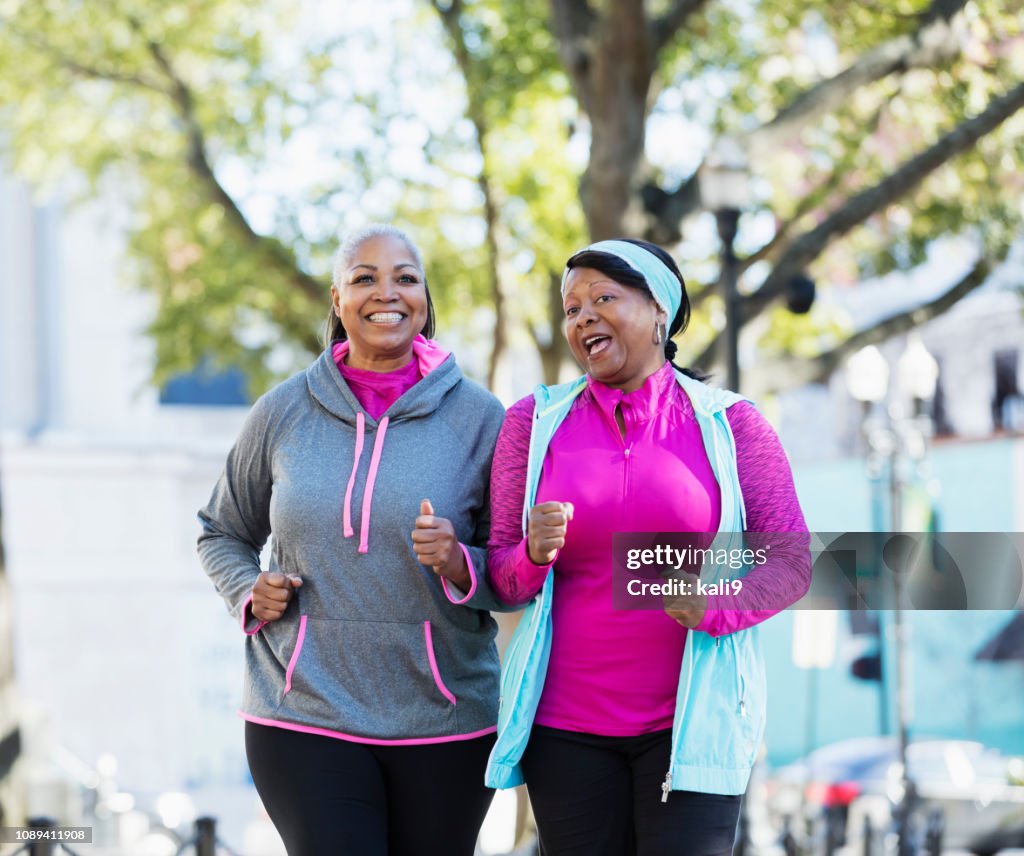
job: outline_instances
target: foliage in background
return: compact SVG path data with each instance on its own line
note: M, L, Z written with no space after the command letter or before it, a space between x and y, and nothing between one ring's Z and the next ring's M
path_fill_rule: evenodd
M631 233L673 248L696 297L695 321L683 344L693 362L708 367L721 320L713 220L700 206L700 168L716 135L734 134L750 154L756 202L740 224L747 314L777 385L822 377L850 348L906 327L906 316L854 335L822 303L804 319L779 311L777 299L794 273L808 273L826 290L922 262L930 241L950 232L976 236L979 257L970 272L915 318L933 316L977 286L1020 231L1024 193L1024 32L1016 5L998 0L902 0L885 4L766 0L526 0L402 0L345 6L310 0L301 5L230 0L0 0L0 118L15 171L46 188L63 181L71 170L88 178L85 194L115 199L132 212L132 278L155 293L156 380L191 369L207 356L243 368L257 390L300 365L319 348L332 252L343 231L370 221L395 221L409 228L424 252L441 325L490 351L489 381L506 342L534 342L550 380L566 359L554 287L567 254L589 239Z

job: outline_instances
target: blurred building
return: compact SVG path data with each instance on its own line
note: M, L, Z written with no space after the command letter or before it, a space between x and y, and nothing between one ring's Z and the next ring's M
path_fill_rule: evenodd
M1024 243L1019 243L986 282L944 314L913 330L937 361L939 370L935 399L923 407L932 434L923 458L907 469L908 485L930 526L946 532L1024 532ZM1024 660L976 661L978 651L1013 619L1013 612L909 612L911 683L911 737L971 738L1013 754L1024 754ZM796 484L810 529L825 532L888 530L892 507L886 471L870 475L863 433L865 410L848 390L845 366L825 384L809 385L766 404L793 464ZM769 758L780 763L807 751L809 732L817 746L848 737L893 732L894 705L882 702L880 682L854 678L855 662L879 642L840 619L833 663L813 680L808 670L796 667L790 645L794 615L780 615L764 626L770 660ZM965 242L950 241L934 247L928 263L911 275L894 274L836 297L855 329L864 329L875 321L924 303L948 289L971 264L973 248ZM894 373L909 337L900 334L878 346ZM881 643L892 664L892 639ZM791 699L800 699L801 710L794 711Z
M956 444L1014 439L1024 433L1024 239L1013 247L1005 262L980 286L944 313L915 327L914 332L939 363L938 389L931 411L938 449L948 442ZM786 449L794 462L822 462L861 454L862 409L848 391L845 365L824 384L811 384L783 395L770 407ZM829 294L829 313L854 330L864 330L880 320L924 304L945 292L971 267L976 250L971 241L952 239L934 243L926 262L909 274L899 272ZM907 335L901 333L878 345L892 367L907 344ZM757 366L750 367L755 390L771 382L771 377L757 377Z
M0 287L0 467L7 578L13 630L13 667L18 679L27 812L66 818L97 795L97 782L132 795L117 806L152 811L160 794L186 791L198 811L220 816L232 846L241 846L242 824L259 810L245 764L241 722L235 715L241 691L241 639L195 556L196 510L205 502L247 408L237 378L183 377L162 393L149 383L153 350L144 332L153 306L135 285L122 236L130 215L114 198L68 207L55 200L40 206L22 183L0 176L0 256L6 264ZM7 703L11 648L3 646L0 663L0 777L13 705Z
M14 824L23 817L23 802L24 790L20 775L19 763L21 754L21 734L19 722L12 645L13 635L11 623L11 601L4 568L2 545L0 545L0 826Z

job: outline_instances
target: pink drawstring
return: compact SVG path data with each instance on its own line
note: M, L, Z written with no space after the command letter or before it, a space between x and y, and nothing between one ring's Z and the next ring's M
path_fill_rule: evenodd
M363 495L360 538L358 552L364 554L368 552L368 541L372 494L379 466L385 434L389 421L388 417L384 417L379 424L371 457L370 466ZM346 491L344 503L344 536L348 538L354 535L351 516L351 499L357 472L364 444L365 418L363 412L358 412L356 418L356 436L353 465Z
M369 470L363 496L360 538L358 552L364 554L368 552L368 540L372 494L379 466L385 434L390 419L386 416L379 422L371 458Z
M364 443L364 413L358 412L356 418L356 435L354 459L344 501L344 537L348 538L354 535L351 518L351 497Z

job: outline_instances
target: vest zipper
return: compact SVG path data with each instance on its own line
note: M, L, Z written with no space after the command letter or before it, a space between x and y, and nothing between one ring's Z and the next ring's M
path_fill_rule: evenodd
M734 638L730 636L736 662L736 689L739 702L739 713L741 717L747 717L747 710L745 702L745 682L739 664L739 657L738 644Z
M677 729L674 724L670 746L670 756L669 767L661 787L662 794L661 801L666 804L671 789L672 775L676 752ZM684 650L684 658L689 657L690 663L687 672L687 685L682 704L678 707L677 712L685 711L689 698L692 680L692 646L687 644Z

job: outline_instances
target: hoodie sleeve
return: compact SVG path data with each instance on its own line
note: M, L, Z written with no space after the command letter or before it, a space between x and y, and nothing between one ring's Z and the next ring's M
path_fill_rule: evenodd
M464 591L450 581L442 578L442 586L449 601L456 605L462 605L484 610L502 612L512 612L520 609L522 605L508 605L496 595L486 572L488 557L488 547L468 545L459 542L465 556L471 580L469 591ZM486 544L489 530L489 512L479 522L474 542Z
M494 590L487 572L488 564L488 543L491 527L491 505L488 491L483 500L481 513L477 520L471 544L459 542L465 556L471 580L469 591L463 591L446 579L442 579L442 586L449 601L454 604L469 606L477 609L501 612L517 611L521 605L509 605L502 600ZM490 438L489 449L493 450L498 428L504 415L503 409L499 409ZM488 463L485 484L490 483L491 453L487 457Z
M270 534L269 508L272 489L272 477L268 434L271 409L265 396L255 404L246 419L240 434L228 455L225 468L214 488L209 503L197 513L202 529L197 545L200 560L205 571L224 600L230 613L239 623L246 634L252 635L264 625L251 614L251 590L260 570L260 553Z
M491 507L494 520L490 537L488 574L497 593L505 603L522 606L529 602L542 587L550 569L549 565L537 565L530 559L522 524L526 487L527 466L534 408L534 396L528 396L512 406L508 411L497 443L491 477Z

